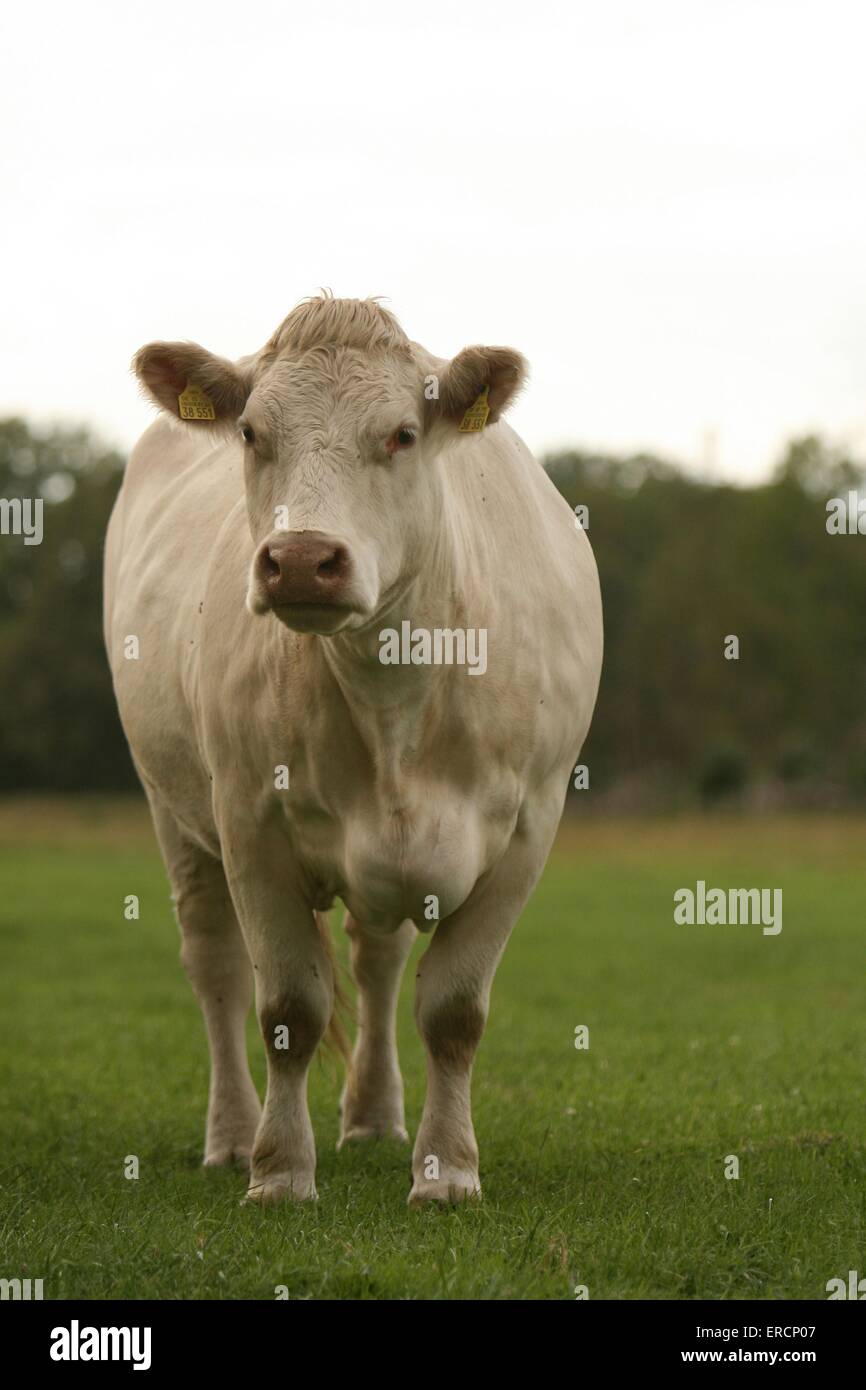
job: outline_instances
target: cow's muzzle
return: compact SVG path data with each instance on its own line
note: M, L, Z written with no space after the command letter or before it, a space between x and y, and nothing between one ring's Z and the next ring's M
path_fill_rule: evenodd
M271 610L289 626L304 631L330 631L339 626L358 608L353 560L349 547L340 539L318 531L304 531L271 538L259 547L253 563L250 605L257 613Z

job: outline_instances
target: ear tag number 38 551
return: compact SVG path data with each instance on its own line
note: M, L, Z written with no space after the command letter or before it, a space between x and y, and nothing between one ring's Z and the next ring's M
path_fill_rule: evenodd
M213 403L208 395L199 387L192 383L188 383L183 392L179 395L178 400L180 418L186 420L215 420L216 416Z

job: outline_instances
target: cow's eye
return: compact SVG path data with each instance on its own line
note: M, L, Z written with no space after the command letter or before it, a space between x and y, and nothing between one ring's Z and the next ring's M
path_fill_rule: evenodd
M249 424L244 424L241 428L241 434L244 441L251 446L255 441L255 432Z
M416 434L415 430L409 427L402 427L396 433L395 438L397 446L401 448L410 447L416 441Z

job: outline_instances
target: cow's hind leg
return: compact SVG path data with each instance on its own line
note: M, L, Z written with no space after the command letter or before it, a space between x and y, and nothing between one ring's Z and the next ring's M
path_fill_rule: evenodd
M404 1117L403 1087L396 1047L396 1008L402 974L416 934L411 921L404 922L397 931L384 936L366 933L349 914L345 928L349 936L352 970L358 989L358 1033L341 1103L342 1117L339 1149L346 1143L375 1136L388 1136L407 1141Z
M248 1167L262 1108L249 1071L244 1028L252 1000L252 974L248 955L233 906L221 863L189 839L168 811L154 804L154 820L170 879L182 938L181 959L200 1004L209 1039L211 1070L204 1159L205 1166L222 1165L237 1161Z

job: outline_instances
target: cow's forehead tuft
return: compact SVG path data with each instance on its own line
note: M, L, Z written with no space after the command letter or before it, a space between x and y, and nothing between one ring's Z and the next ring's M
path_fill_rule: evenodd
M340 299L323 296L303 301L285 318L268 343L266 352L278 356L305 352L314 347L330 345L366 350L391 350L408 347L408 339L395 317L374 299Z

